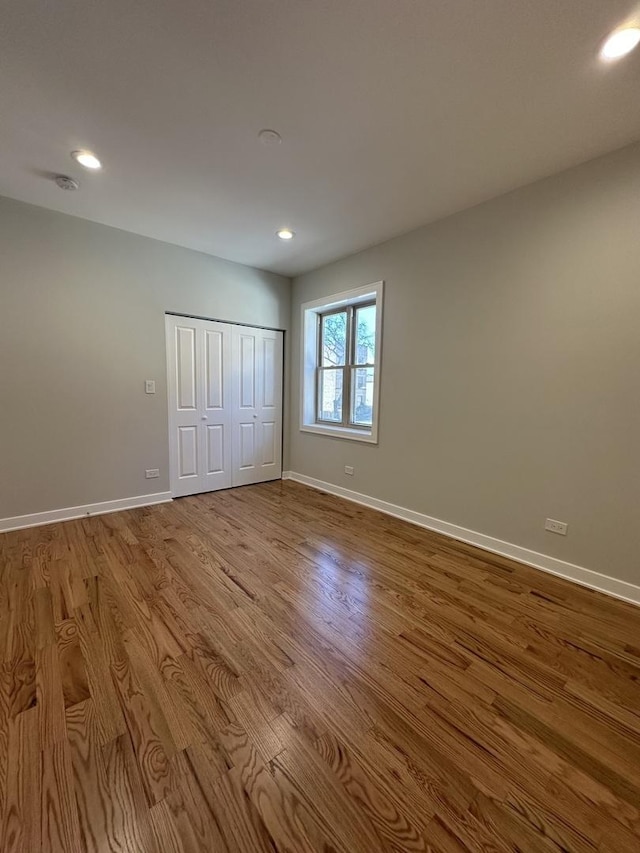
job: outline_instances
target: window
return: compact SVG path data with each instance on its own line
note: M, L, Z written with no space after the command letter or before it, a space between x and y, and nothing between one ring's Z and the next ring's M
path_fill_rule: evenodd
M377 441L377 417L379 382L379 361L381 330L382 286L382 282L303 305L303 362L301 427L303 431L331 434L346 438L372 442Z
M317 379L316 422L321 423L330 423L359 428L371 428L373 420L373 400L375 371L376 301L368 303L351 305L318 314L319 330L318 338L319 344Z

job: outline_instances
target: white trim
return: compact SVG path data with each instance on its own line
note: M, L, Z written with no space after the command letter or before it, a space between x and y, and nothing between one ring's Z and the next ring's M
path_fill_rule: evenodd
M371 284L303 303L301 309L300 394L300 431L344 439L378 444L378 433L382 339L383 295L384 281L379 281ZM371 430L355 429L316 423L315 398L315 389L318 345L317 314L347 304L365 302L373 297L376 303L376 368L374 372L373 405L373 422Z
M511 559L633 604L640 605L640 586L635 585L565 561L527 549L469 529L372 497L345 488L291 471L285 471L282 480L290 479L314 488L379 511L414 524Z
M371 443L377 443L377 435L369 431L341 426L331 426L330 424L315 423L311 424L305 424L300 427L300 431L322 435Z
M343 291L339 293L321 297L315 300L308 301L301 306L303 310L312 310L317 313L331 310L345 304L351 304L359 302L365 302L374 297L377 299L382 297L383 280L371 284Z
M42 512L19 516L0 519L0 532L6 532L14 530L38 526L85 517L168 502L172 501L171 492L163 492L108 501L61 509Z

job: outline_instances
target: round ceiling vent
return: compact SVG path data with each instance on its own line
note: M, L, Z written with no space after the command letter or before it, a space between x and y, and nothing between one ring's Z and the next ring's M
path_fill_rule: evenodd
M71 177L63 175L58 175L53 179L58 187L64 190L74 191L79 188L79 183Z
M264 129L259 132L258 137L262 144L271 146L279 144L282 142L282 138L280 134L276 131L272 129Z

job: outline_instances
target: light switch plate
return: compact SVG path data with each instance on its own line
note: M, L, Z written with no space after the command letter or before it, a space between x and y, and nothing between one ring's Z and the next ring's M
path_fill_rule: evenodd
M147 379L146 381L145 379L145 393L148 394L155 394L155 382L156 381Z

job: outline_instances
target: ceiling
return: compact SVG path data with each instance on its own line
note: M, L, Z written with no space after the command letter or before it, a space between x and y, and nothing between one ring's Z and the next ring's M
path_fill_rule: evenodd
M0 28L0 194L287 275L305 271L640 138L640 50L617 62L605 65L596 57L603 38L619 25L639 20L639 5L619 0L291 0L19 0L3 6ZM93 149L105 164L101 173L88 173L69 158L71 149ZM80 191L64 193L49 178L58 171L80 179ZM261 128L275 128L283 137L282 145L264 146L257 138ZM293 227L296 238L285 244L274 236L280 226Z

